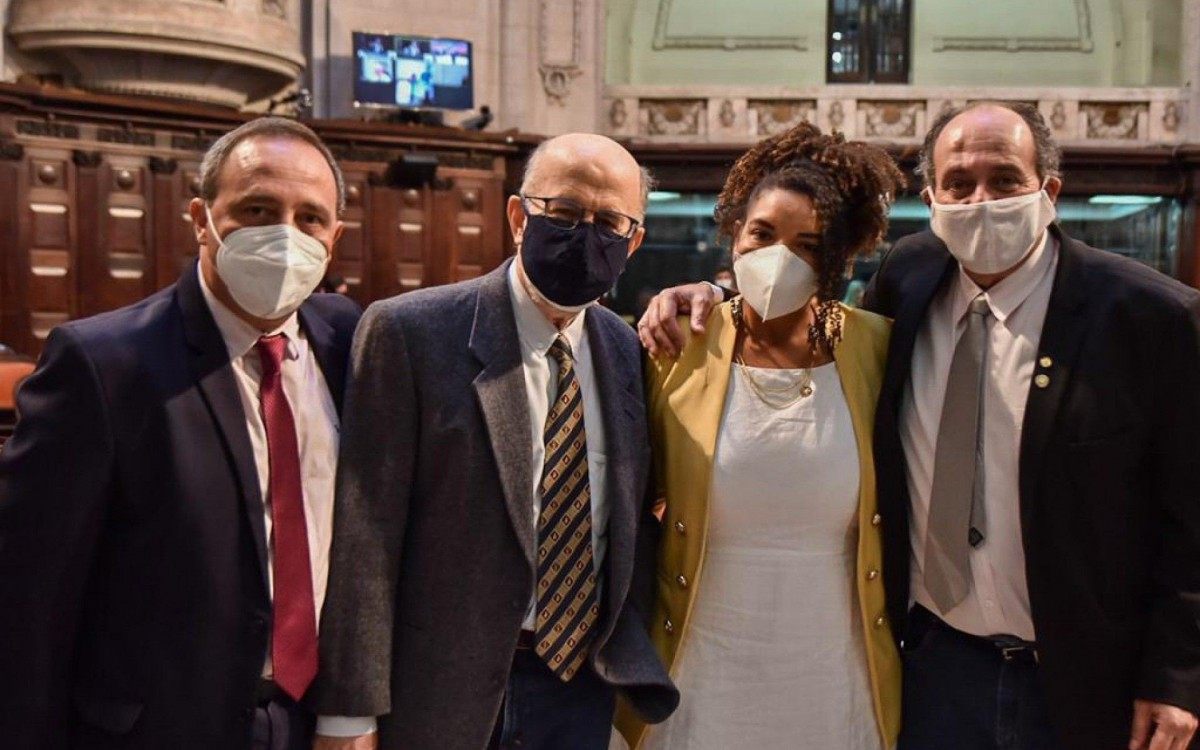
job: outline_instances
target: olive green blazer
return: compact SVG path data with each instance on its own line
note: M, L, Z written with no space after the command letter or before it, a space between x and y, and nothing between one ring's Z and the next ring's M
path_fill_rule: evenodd
M664 500L663 537L658 556L655 611L651 623L652 640L673 677L681 643L687 638L690 616L704 562L712 462L729 382L736 334L729 303L718 305L710 315L704 337L692 337L677 360L652 360L647 369L649 419L660 502ZM875 714L885 748L894 747L900 727L900 660L886 614L883 584L880 518L876 510L876 480L872 446L875 409L883 375L891 321L863 310L844 308L843 338L834 351L835 364L849 407L860 459L857 570L858 611L864 633ZM618 707L616 724L632 748L637 748L646 727L624 703Z

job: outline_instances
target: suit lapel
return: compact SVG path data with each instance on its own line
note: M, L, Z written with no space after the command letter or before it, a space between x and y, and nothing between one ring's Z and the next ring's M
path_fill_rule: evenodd
M190 350L190 369L224 442L232 469L240 485L243 504L253 536L265 589L269 591L267 550L263 501L259 486L253 451L246 425L246 417L230 362L228 350L199 287L198 269L195 265L183 274L176 287L176 298L181 310L185 334Z
M510 300L507 279L509 261L487 275L479 287L469 347L484 368L472 382L488 432L508 511L515 533L531 566L535 564L536 549L532 502L533 479L530 441L531 429L524 373L514 311Z
M311 303L306 303L299 309L299 319L324 376L339 415L341 414L347 359L345 351L339 352L335 344L335 332L326 320L316 313Z
M632 574L639 511L644 497L637 483L644 457L630 454L629 448L640 445L625 438L638 434L637 420L645 416L637 413L641 401L638 391L640 384L640 362L633 356L621 351L604 329L605 321L597 314L586 314L585 325L592 360L593 380L598 392L608 456L606 501L610 509L608 525L608 600L616 604L624 601Z
M893 326L881 399L881 403L887 406L886 417L893 421L897 420L901 396L911 374L911 361L917 337L936 293L957 267L949 253L945 252L941 262L932 261L900 283L908 285L901 298L902 302L897 311Z
M1020 495L1023 520L1031 508L1044 451L1064 396L1071 381L1087 325L1084 269L1076 241L1066 237L1055 225L1051 231L1059 243L1058 265L1039 343L1034 382L1030 387L1022 429L1020 461ZM1038 386L1037 377L1046 375L1045 387ZM1052 365L1047 368L1040 364L1047 357Z

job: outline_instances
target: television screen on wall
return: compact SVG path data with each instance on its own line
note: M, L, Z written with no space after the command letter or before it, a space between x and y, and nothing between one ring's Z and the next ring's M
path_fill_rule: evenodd
M470 41L417 36L354 32L352 38L355 73L354 84L355 106L473 110L472 47Z

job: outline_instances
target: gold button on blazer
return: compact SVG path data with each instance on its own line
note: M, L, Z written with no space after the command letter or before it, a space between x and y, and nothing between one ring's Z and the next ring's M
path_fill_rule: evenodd
M692 337L677 360L652 360L647 369L647 399L659 499L665 503L662 540L659 552L655 610L651 624L653 643L674 678L678 652L688 636L689 618L703 572L712 463L730 376L736 335L729 304L721 304L710 315L704 337ZM895 747L900 725L900 659L885 611L881 531L883 522L876 513L876 481L872 449L875 408L882 381L891 322L866 311L844 308L843 338L834 351L835 364L851 416L860 460L860 481L856 585L860 626L864 634L875 716L885 748ZM616 724L632 748L636 748L647 728L623 702L618 708ZM689 331L686 319L679 327Z

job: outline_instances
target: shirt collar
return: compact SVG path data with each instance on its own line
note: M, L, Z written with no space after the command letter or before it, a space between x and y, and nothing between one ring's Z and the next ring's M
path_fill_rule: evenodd
M287 359L297 359L299 352L297 344L300 333L298 315L294 312L272 331L264 333L239 317L215 296L207 284L203 272L197 272L202 294L225 343L231 359L237 359L247 354L263 336L268 336L283 333L287 338L288 343L286 353Z
M966 275L960 264L954 289L953 318L956 323L963 318L972 300L980 294L986 292L985 298L992 313L999 322L1003 323L1009 315L1013 314L1030 295L1038 284L1053 269L1058 250L1058 244L1048 227L1028 259L1013 273L985 291Z
M523 348L540 355L545 355L560 332L567 339L573 353L578 353L583 336L586 309L581 312L561 331L549 320L537 306L520 279L517 268L518 261L514 259L508 270L508 283L511 302L514 310L519 340Z

